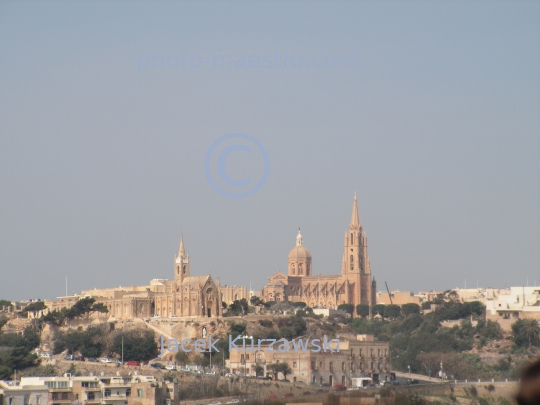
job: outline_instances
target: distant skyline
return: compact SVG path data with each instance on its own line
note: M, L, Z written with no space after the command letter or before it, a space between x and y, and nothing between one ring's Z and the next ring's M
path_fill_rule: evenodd
M0 10L0 299L53 298L64 294L66 275L70 294L85 289L147 284L153 278L173 278L173 261L182 233L191 259L191 275L211 274L224 284L260 288L273 273L287 270L287 255L294 245L298 227L313 257L313 274L337 274L341 270L343 235L348 226L353 195L357 192L360 218L368 238L372 272L381 291L386 280L391 290L442 290L467 286L499 287L540 283L540 2L235 2L3 2ZM212 145L228 134L245 134L263 145L231 138L212 152ZM342 57L355 57L347 66L333 65ZM222 66L217 56L231 56L231 65ZM247 193L260 181L259 189L241 198L226 195ZM265 56L281 56L264 68Z

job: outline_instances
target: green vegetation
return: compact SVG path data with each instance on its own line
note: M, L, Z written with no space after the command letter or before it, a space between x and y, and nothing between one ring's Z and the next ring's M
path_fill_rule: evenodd
M499 362L498 366L489 368L477 356L463 353L470 350L475 346L480 348L486 345L489 341L502 338L502 332L498 323L484 320L486 308L479 302L460 303L454 291L448 291L437 296L434 302L436 308L428 314L422 314L421 307L416 304L407 304L402 306L377 304L371 308L372 316L380 315L380 319L369 319L370 309L367 305L358 305L356 309L361 318L341 321L349 324L357 334L373 334L377 340L389 341L393 367L398 370L407 371L409 365L412 372L427 375L431 372L433 377L441 368L439 363L443 362L443 370L449 378L477 378L496 375L508 377L513 371L511 360L504 359ZM520 345L528 345L530 337L531 346L540 341L539 334L532 321L525 328L523 322L514 328L519 332L516 339ZM451 328L443 327L441 323L449 320L461 320L460 324ZM479 322L473 328L470 318L476 318Z
M351 315L353 315L354 309L354 305L352 304L340 304L337 309L345 312Z
M0 379L5 379L10 378L14 370L21 370L39 364L39 360L37 355L29 353L40 344L40 332L38 327L32 326L28 326L22 334L10 333L0 333L0 346L4 346L9 349L0 351Z
M95 303L95 299L90 297L79 299L70 309L63 308L61 311L57 310L51 311L43 317L42 321L54 326L63 326L67 320L85 317L88 319L90 315L95 312L106 313L109 311L103 303Z
M42 301L37 301L31 303L24 308L23 308L21 312L24 313L39 311L40 311L46 308L46 306L44 302Z
M540 346L540 326L537 320L533 319L519 319L511 325L514 344L516 349L528 347L529 351L533 346L537 347Z
M0 308L1 310L4 306L7 307L13 305L11 301L2 299L0 301Z
M53 353L58 354L66 350L72 354L79 352L86 357L99 357L102 355L116 355L121 358L122 352L122 338L123 340L124 361L144 361L155 357L158 353L158 348L153 331L145 330L132 330L124 332L112 330L105 323L97 326L91 326L84 330L80 328L76 330L60 331L56 332L54 338L54 346Z
M147 330L132 330L127 332L117 334L114 338L111 351L120 357L122 354L122 339L123 341L123 355L124 361L144 361L149 360L157 356L158 352L158 348L155 339L155 335L153 331Z
M292 374L292 370L288 363L286 362L281 362L277 363L273 363L267 364L267 370L271 371L274 379L278 379L277 378L280 372L283 376L285 380L286 379L288 375Z
M244 297L240 300L236 300L231 303L228 308L226 314L225 312L224 316L233 316L246 315L248 312L249 306L247 301Z

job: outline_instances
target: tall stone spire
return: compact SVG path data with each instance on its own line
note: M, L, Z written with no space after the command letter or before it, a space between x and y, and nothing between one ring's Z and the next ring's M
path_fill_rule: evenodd
M178 255L182 257L185 256L185 250L184 246L183 235L181 235L181 237L179 249L179 253Z
M356 193L355 191L354 197L353 208L352 210L351 225L360 225L358 210L358 209Z

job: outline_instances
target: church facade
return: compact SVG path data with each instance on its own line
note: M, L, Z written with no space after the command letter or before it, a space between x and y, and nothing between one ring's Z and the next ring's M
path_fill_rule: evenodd
M344 237L344 250L341 273L336 275L313 275L311 252L303 245L303 238L299 230L296 240L296 246L289 252L287 272L279 272L270 277L267 284L262 288L262 296L265 301L281 301L304 302L310 307L336 308L342 304L353 304L355 307L360 304L375 305L376 301L376 283L371 273L367 244L367 237L359 219L357 201L355 194L353 205L351 220Z
M86 297L92 297L99 303L105 304L109 312L105 314L95 314L95 316L106 317L113 317L118 319L146 318L151 316L168 317L211 317L222 316L221 294L219 279L216 284L210 275L190 276L190 255L185 253L183 237L181 237L179 250L174 259L174 276L173 280L161 279L152 279L149 285L103 289L83 290L81 295L67 296L46 303L49 310L59 310L63 308L69 308L80 299Z

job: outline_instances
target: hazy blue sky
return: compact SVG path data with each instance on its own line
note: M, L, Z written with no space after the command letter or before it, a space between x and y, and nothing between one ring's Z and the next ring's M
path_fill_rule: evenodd
M353 194L357 191L361 219L368 236L372 270L381 290L386 280L391 289L412 290L447 289L463 285L500 286L540 282L540 2L299 2L60 2L2 1L0 9L0 299L54 298L65 293L65 276L69 276L69 294L87 288L145 284L152 278L170 278L181 232L184 236L193 275L210 273L224 284L261 287L274 272L286 271L287 255L301 226L305 244L312 252L314 273L335 274L341 270L343 236L350 219ZM205 173L205 157L215 141L230 133L246 134L261 142L268 156L268 178L259 190L244 198L230 198L213 189ZM246 187L216 182L228 192L248 191L264 174L264 155L252 145L250 151L234 150L224 164L228 175L236 181L250 179ZM239 65L253 56L251 66L213 66L217 55L228 55ZM215 153L208 164L212 177L220 174ZM336 59L354 57L357 65L333 66ZM243 144L249 140L228 140L216 149ZM266 55L271 56L270 67L254 66Z

